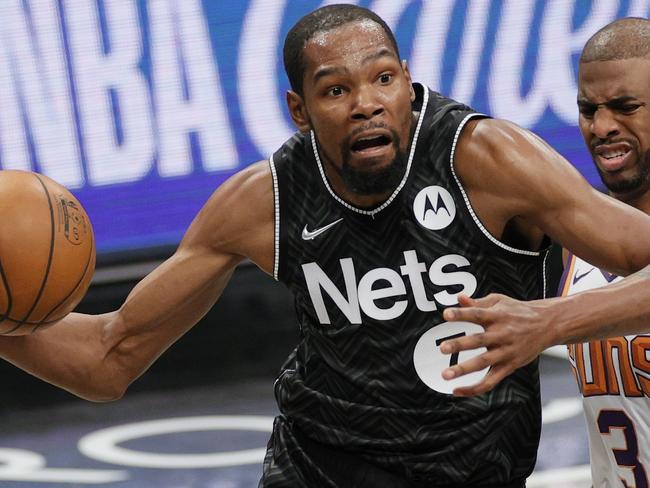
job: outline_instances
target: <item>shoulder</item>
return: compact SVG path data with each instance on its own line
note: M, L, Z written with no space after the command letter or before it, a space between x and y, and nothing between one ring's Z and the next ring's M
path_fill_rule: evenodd
M255 261L262 269L267 270L273 254L274 213L272 176L268 161L259 161L238 172L217 188L195 218L183 241L189 244L205 246L217 252L243 256Z
M539 150L541 145L544 149L552 150L548 145L532 132L506 120L487 118L475 118L466 123L460 137L458 150L467 153L472 153L481 156L493 156L516 155L520 152L525 152L535 148Z
M519 128L506 121L495 119L470 119L463 127L458 137L453 160L455 171L469 190L481 188L485 185L491 187L490 181L497 178L499 165L507 166L509 161L517 156L513 152L519 147L517 139L522 138Z
M232 176L214 191L203 210L207 212L219 212L236 209L238 215L246 214L251 207L263 208L267 206L272 208L273 200L272 176L268 160L263 160L250 165Z
M468 122L459 136L454 163L459 175L480 185L483 183L492 185L496 180L521 183L518 187L523 191L527 181L539 182L547 179L556 171L564 175L570 166L563 157L538 136L531 131L505 120L483 118L485 119L473 119Z

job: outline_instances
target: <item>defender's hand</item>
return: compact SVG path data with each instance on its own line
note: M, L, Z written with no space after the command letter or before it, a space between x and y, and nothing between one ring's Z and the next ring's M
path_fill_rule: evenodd
M552 344L552 314L548 313L548 305L551 300L541 300L526 302L519 301L500 294L492 294L480 299L472 299L462 294L459 298L460 308L447 308L442 315L446 321L465 321L477 323L484 327L486 332L446 341L441 345L441 352L448 354L483 347L487 348L487 352L443 370L444 379L451 379L490 367L489 371L483 380L474 385L455 389L453 393L457 396L472 396L484 393L492 389L504 378L517 369L533 361L541 352Z

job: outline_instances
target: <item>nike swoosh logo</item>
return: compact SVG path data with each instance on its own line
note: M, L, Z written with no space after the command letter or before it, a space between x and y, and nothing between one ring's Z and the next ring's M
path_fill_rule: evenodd
M579 281L586 276L592 271L595 269L593 267L586 272L582 274L578 275L577 272L573 279L573 285L574 285Z
M302 232L302 240L311 240L325 232L343 220L343 218L341 218L323 227L310 231L307 228L306 224Z

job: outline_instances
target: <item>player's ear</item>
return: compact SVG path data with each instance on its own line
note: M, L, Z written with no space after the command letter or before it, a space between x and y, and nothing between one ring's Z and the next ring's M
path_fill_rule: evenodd
M402 68L407 79L410 85L410 96L411 102L414 102L416 97L415 92L412 85L412 80L406 59L401 61Z
M303 97L291 90L288 90L286 96L289 113L297 129L301 132L305 133L311 130L311 126L304 101Z

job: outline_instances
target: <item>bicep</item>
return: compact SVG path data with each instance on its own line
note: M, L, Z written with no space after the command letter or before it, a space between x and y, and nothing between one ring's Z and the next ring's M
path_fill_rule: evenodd
M178 323L192 325L203 315L216 300L227 283L235 267L246 258L262 261L271 261L273 236L272 186L262 165L256 165L230 179L215 192L194 219L174 255L137 285L123 307L125 315L130 319L129 312L147 316L146 322L172 321Z
M247 168L225 182L210 198L194 219L179 246L179 250L198 248L212 249L217 253L249 259L270 275L273 269L275 224L273 186L268 162L262 161Z

